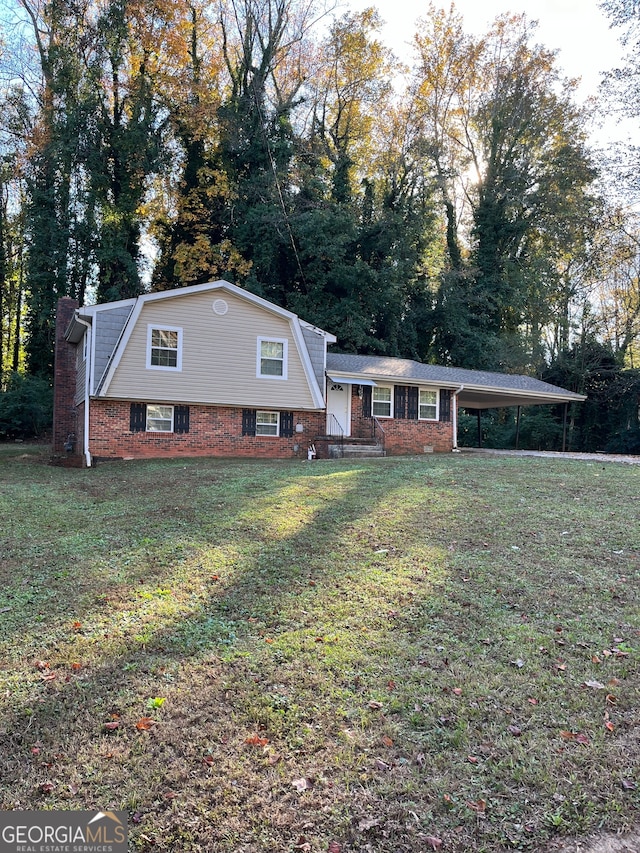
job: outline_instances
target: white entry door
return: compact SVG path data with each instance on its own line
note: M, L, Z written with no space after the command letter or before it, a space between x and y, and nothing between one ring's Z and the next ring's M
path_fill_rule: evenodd
M341 429L344 436L350 436L351 414L351 385L334 382L327 380L327 435L335 434L338 429ZM336 420L339 426L336 425Z

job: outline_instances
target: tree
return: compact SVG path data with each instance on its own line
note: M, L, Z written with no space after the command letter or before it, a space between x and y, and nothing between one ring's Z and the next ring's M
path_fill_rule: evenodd
M561 79L552 53L531 42L535 27L522 16L501 16L484 38L474 43L463 35L460 19L453 12L434 16L430 33L416 37L420 60L413 86L417 111L424 116L426 157L431 157L443 197L449 265L443 277L437 308L439 329L434 342L438 359L477 368L533 370L542 362L542 331L551 318L554 291L559 291L563 257L583 246L591 218L584 213L594 207L588 190L596 175L585 144L584 115L572 102L574 84ZM461 240L459 230L466 209L469 223ZM445 68L448 72L447 85L441 83Z

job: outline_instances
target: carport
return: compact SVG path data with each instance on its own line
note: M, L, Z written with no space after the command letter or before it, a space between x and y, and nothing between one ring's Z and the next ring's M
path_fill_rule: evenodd
M585 395L578 394L531 377L490 372L450 369L459 376L462 387L458 394L459 405L467 409L473 409L477 412L478 432L478 447L482 447L481 424L481 414L482 410L517 406L515 448L518 449L521 412L523 406L563 404L563 425L562 452L566 450L567 417L569 404L573 402L581 402L587 399Z

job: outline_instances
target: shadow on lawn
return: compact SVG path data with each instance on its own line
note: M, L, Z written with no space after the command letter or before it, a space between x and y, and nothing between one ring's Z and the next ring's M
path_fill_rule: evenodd
M369 641L349 633L360 628L354 608L369 607L368 619L385 627L399 591L392 583L384 589L395 532L384 528L384 505L393 505L393 473L367 467L281 465L235 468L209 463L155 466L165 474L150 497L141 491L144 467L110 470L101 483L79 478L73 493L89 523L85 535L105 538L105 525L117 522L118 551L108 558L114 565L125 560L131 568L114 586L105 575L103 554L85 561L60 583L81 592L72 609L45 614L45 634L57 638L36 655L50 665L41 672L30 669L32 686L17 704L9 700L0 726L3 808L126 808L150 833L162 824L169 836L155 839L155 849L182 849L166 838L190 825L197 836L204 831L203 802L214 813L224 804L226 826L216 829L218 849L241 850L242 836L257 839L258 824L273 825L274 838L302 833L305 818L328 833L344 819L345 793L337 778L343 771L357 780L358 760L352 769L335 767L336 756L356 749L344 740L343 729L361 725L368 688L380 690L395 668L386 645L374 673L366 674L360 647ZM164 600L180 595L179 603L116 636L93 631L95 662L75 670L68 634L71 617L83 626L101 622L102 611L116 608L134 619L136 607ZM302 813L292 798L289 777L308 772L308 762L321 766L337 780L310 797ZM255 731L284 751L273 764L268 753L251 766L255 750L244 741ZM341 581L358 590L358 572L370 572L359 601L348 601ZM144 700L155 695L168 698L163 710L149 711ZM133 493L130 519L120 497L124 482ZM159 720L149 731L136 729L136 721L147 714ZM404 521L409 529L420 507L407 507ZM341 651L326 661L325 650L342 642ZM237 790L233 780L241 766L243 790ZM171 794L187 788L189 803ZM84 641L81 626L75 638L78 652ZM107 722L119 723L110 734L104 729ZM117 620L105 623L117 635ZM416 564L416 577L424 581L422 569ZM16 625L17 637L28 627ZM343 637L324 637L328 630Z

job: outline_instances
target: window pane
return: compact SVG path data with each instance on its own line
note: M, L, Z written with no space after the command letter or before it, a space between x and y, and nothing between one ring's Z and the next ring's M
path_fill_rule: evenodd
M260 371L261 375L272 376L283 376L284 372L284 343L275 341L260 341Z
M436 419L437 415L437 391L430 391L421 389L419 393L419 419Z
M280 360L261 358L261 374L267 375L283 376L283 362Z
M391 416L391 388L385 387L374 387L372 390L372 413L374 416L389 417Z
M152 329L151 336L151 366L169 367L173 368L177 367L179 338L177 331L158 329Z
M173 367L177 367L177 350L152 349L151 358L151 364L154 366Z
M147 405L147 423L146 427L147 431L156 431L171 432L173 427L173 406Z
M264 358L268 358L283 359L283 342L267 341L261 341L261 356Z
M158 329L154 329L152 332L152 347L159 347L177 349L178 343L178 333L174 331Z
M268 435L277 436L278 432L279 416L277 412L272 412L258 411L256 414L256 435Z

